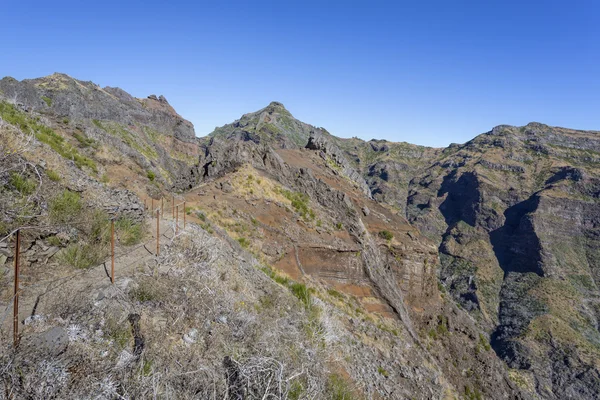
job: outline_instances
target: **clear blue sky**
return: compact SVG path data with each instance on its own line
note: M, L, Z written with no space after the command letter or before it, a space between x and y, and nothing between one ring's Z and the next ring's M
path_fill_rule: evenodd
M105 86L118 86L138 97L163 93L180 114L194 123L198 137L210 133L215 127L228 123L275 100L280 101L298 118L343 137L379 138L440 146L464 141L499 124L523 125L531 121L576 128L600 130L600 2L595 0L547 1L480 0L474 1L299 1L188 2L146 1L2 1L1 8L0 75L24 79L60 72Z

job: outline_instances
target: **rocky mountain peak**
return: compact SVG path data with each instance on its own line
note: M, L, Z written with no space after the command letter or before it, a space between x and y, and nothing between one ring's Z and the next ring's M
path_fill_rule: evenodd
M319 129L307 124L306 124L294 118L292 114L286 109L282 103L274 101L267 106L257 111L245 114L239 119L231 123L215 129L209 136L227 139L237 138L246 141L269 144L277 148L303 148L308 142L310 132Z
M282 103L275 101L273 101L264 109L272 112L283 110L287 111L285 107Z

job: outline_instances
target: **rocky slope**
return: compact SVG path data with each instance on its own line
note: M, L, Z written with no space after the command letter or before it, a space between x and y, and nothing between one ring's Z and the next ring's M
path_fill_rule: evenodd
M82 333L69 338L45 378L12 379L21 371L48 368L52 352L19 350L1 354L10 369L4 390L28 397L145 397L153 395L187 398L256 398L267 394L276 398L594 398L600 393L598 367L600 341L596 228L599 149L597 134L531 124L522 128L501 126L464 144L440 149L384 141L337 138L325 130L299 121L280 103L275 102L197 140L192 127L161 96L136 99L120 89L99 87L60 74L19 82L8 77L0 81L0 130L5 157L0 160L2 236L27 221L45 225L60 193L73 192L82 198L85 208L136 221L144 218L140 198L185 198L190 232L165 244L164 255L153 264L140 259L125 271L117 291L90 281L68 281L83 307L69 307L69 296L51 296L27 312L45 322L26 326L22 339L28 343L76 325ZM27 283L71 275L64 257L78 233L75 225L54 231L28 233ZM2 301L10 306L11 252L0 246L3 258ZM111 351L87 371L93 384L72 372L91 362L81 351L102 355L108 345ZM92 230L79 232L87 246L105 246ZM109 322L111 333L133 331L112 341L97 327ZM53 386L46 382L63 373L71 378ZM71 244L51 242L53 236L70 238ZM168 325L168 344L153 332L164 331ZM146 342L144 352L137 347L140 331ZM110 382L103 381L102 371L110 371ZM2 340L8 340L8 327L3 325ZM279 387L269 385L277 376Z
M492 344L496 352L513 368L528 379L543 398L594 398L600 390L600 377L598 367L600 336L598 321L598 248L595 219L600 209L598 203L598 167L600 144L597 132L582 132L533 123L521 128L501 126L465 144L446 151L429 169L413 180L407 203L407 215L414 224L439 241L442 265L440 277L460 304L473 313L492 334Z
M192 124L178 115L163 96L151 95L144 99L135 98L119 88L100 87L92 82L79 81L64 74L57 73L47 77L20 81L8 77L0 80L0 96L25 112L36 115L55 130L66 133L66 140L81 148L80 153L90 152L99 162L99 175L120 176L127 173L122 166L133 166L137 169L132 176L150 174L163 183L168 184L193 162L198 154L197 141ZM94 149L94 144L102 145L99 149Z

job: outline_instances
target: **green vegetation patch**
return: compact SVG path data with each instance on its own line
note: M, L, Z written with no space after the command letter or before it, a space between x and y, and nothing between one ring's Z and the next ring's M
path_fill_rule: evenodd
M24 196L28 196L34 193L37 185L35 181L13 171L10 175L10 185L16 189L20 193Z
M0 117L9 124L19 127L24 133L32 132L39 141L48 145L63 157L74 161L79 168L85 166L91 169L92 171L97 172L97 167L94 161L89 158L82 155L72 146L64 141L64 138L58 134L52 129L39 123L37 119L33 119L22 112L16 109L13 105L6 102L0 102Z
M145 231L142 223L134 221L134 220L128 217L122 217L115 222L115 226L116 234L118 238L120 243L124 245L132 245L140 243L144 236Z
M120 138L126 144L140 153L148 159L156 160L158 157L157 151L145 142L140 143L139 138L122 125L111 122L95 120L91 120L95 126L113 136ZM144 131L143 127L141 131Z
M42 96L41 99L46 103L48 107L51 107L52 103L52 99L46 96Z
M108 252L107 247L99 244L77 243L69 245L58 254L58 260L68 265L78 269L86 269L101 264L107 256Z
M306 308L310 308L311 304L311 293L305 284L300 283L292 283L289 287L290 291L303 303Z
M97 148L98 146L96 142L92 139L80 133L74 131L73 135L75 138L80 144L80 146L84 148L91 147Z
M52 170L48 169L47 171L46 169L46 174L51 181L59 182L61 179L60 175L56 172Z
M82 209L82 203L80 195L74 192L67 190L65 190L50 200L48 205L49 209L49 217L52 222L57 223L67 223L72 221L79 216Z
M250 243L249 239L245 238L246 237L242 237L237 239L238 243L244 248L248 248L250 245Z
M294 208L297 213L301 215L305 219L314 219L315 215L314 211L310 208L309 203L309 196L306 194L298 192L294 192L284 189L279 188L278 192L291 202L292 207Z
M393 239L393 235L390 231L384 230L379 232L379 236L384 239L389 241Z
M357 399L351 386L349 382L339 375L337 374L332 374L328 377L327 386L326 384L327 389L328 397L333 400L353 400Z

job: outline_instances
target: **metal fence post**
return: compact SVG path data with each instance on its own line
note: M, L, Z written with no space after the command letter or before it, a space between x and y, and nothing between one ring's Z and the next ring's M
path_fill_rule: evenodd
M115 250L114 229L114 219L112 219L111 222L111 282L113 285L115 281L114 277L115 265Z
M17 230L16 233L15 255L14 262L14 299L13 306L14 304L13 313L13 333L14 347L18 346L19 342L19 320L18 315L19 307L18 303L19 297L19 274L20 242L20 230Z
M159 251L160 251L159 247L160 233L160 225L159 227L160 221L159 214L159 210L157 210L156 213L156 236L157 234L156 243L156 252L157 256L159 255Z

